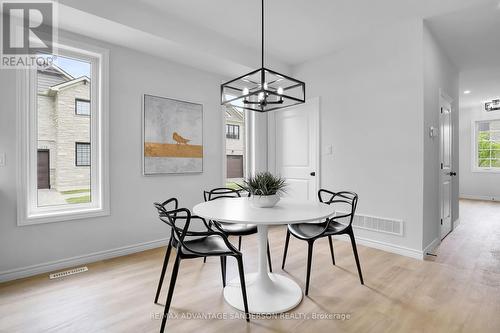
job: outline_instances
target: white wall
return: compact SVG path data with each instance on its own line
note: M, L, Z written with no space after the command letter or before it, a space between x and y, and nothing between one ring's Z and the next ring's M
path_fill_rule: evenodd
M472 172L472 146L474 143L472 139L472 122L477 120L500 119L500 111L488 112L484 112L484 104L478 102L477 105L471 105L460 108L460 197L490 200L493 199L500 201L500 173L476 172ZM480 92L475 91L476 94Z
M24 267L146 242L163 239L168 236L167 228L156 219L152 203L174 196L180 199L183 206L191 207L202 200L201 189L222 185L222 112L219 104L220 96L219 86L225 78L113 45L86 40L87 43L95 43L110 50L110 160L111 216L105 217L39 225L18 227L16 223L16 111L15 71L0 69L0 151L7 155L7 166L0 169L0 279L9 271L15 271ZM204 173L195 175L177 175L146 177L141 176L141 96L144 93L203 103L204 107Z
M405 224L404 237L356 229L357 237L385 243L417 253L422 251L423 190L424 119L423 108L423 57L422 42L423 26L422 21L410 20L374 31L370 34L352 42L349 46L338 52L296 67L293 75L307 84L307 98L321 96L321 142L323 147L333 144L333 155L323 155L321 159L321 187L334 190L346 189L357 192L359 196L358 213L403 220Z
M425 23L423 28L424 82L424 156L423 227L423 245L424 249L440 236L439 184L439 172L438 168L439 162L439 137L430 138L429 133L430 125L439 130L440 89L453 99L452 108L453 136L454 140L453 153L453 170L459 174L458 116L459 112L458 103L458 70L440 47ZM454 177L452 187L452 221L456 221L458 217L458 177Z
M252 142L250 142L250 155L251 163L250 172L260 172L268 170L268 159L267 155L268 153L267 149L268 135L267 131L268 123L267 114L258 112L250 112L250 119L249 119Z

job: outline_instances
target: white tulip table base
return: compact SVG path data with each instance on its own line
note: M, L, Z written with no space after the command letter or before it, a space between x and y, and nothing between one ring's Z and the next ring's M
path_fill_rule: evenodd
M260 273L251 273L245 275L249 314L274 314L286 312L296 307L301 301L303 296L302 291L299 285L291 279L279 274L263 272L267 275L267 278ZM235 278L228 283L224 289L224 296L226 301L232 306L240 311L244 311L243 298L239 278Z

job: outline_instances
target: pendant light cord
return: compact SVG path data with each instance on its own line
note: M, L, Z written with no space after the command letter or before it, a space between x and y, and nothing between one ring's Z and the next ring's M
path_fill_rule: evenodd
M261 30L262 36L261 44L262 42L261 49L261 57L262 69L264 66L264 0L261 0L261 12L262 18L261 16L262 23L261 21L262 28Z
M265 112L284 108L291 105L305 103L305 83L303 82L271 70L264 67L265 62L265 1L261 0L261 67L245 75L227 82L221 85L221 105L230 105L239 108L255 111ZM301 89L297 93L298 97L291 97L284 93L287 90L296 88ZM241 96L233 96L235 90L239 90L239 88L235 88L235 82L242 87ZM226 89L231 89L231 99L226 93ZM282 80L285 80L281 83L275 83ZM260 81L257 75L260 74ZM289 99L292 102L286 103ZM243 105L239 104L242 100Z

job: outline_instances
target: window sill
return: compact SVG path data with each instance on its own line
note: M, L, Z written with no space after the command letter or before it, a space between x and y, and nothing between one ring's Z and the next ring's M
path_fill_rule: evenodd
M110 212L109 208L78 208L70 210L32 213L27 216L22 216L19 213L18 226L36 225L41 224L78 220L82 219L109 216Z

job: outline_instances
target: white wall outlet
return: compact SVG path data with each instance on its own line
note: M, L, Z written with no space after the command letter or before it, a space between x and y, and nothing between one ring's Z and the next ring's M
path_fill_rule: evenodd
M6 163L6 154L4 153L0 153L0 167L4 167Z

